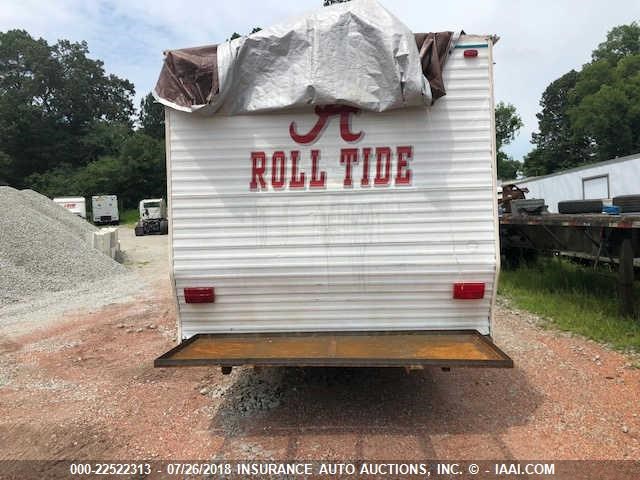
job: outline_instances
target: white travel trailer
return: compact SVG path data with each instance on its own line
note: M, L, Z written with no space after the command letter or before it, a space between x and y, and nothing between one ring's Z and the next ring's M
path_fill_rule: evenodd
M58 198L53 198L53 202L65 208L75 214L81 217L86 219L86 202L84 197L56 197Z
M171 273L178 305L178 329L182 343L156 360L156 366L221 365L225 374L233 365L424 366L512 366L512 362L490 339L499 265L492 54L494 37L462 34L452 46L443 73L447 93L432 106L414 106L375 113L349 107L313 107L234 115L200 115L166 107L167 163Z
M505 183L513 183L519 187L528 189L527 198L537 198L544 199L550 212L558 213L558 203L562 201L581 200L605 200L624 195L640 195L640 154L632 155L558 172L543 176L531 177Z

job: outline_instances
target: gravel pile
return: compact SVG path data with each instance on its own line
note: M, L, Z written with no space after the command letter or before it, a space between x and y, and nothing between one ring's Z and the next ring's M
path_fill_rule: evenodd
M245 416L274 409L280 405L288 392L283 388L284 368L269 368L255 371L251 368L243 368L235 367L230 375L225 375L213 385L208 385L206 380L197 388L202 395L208 395L214 399L224 399L225 403L221 412L223 416L230 414L234 417L238 415Z
M202 395L207 395L215 400L214 414L216 426L222 428L227 435L235 436L241 433L243 429L243 422L257 415L265 414L277 408L286 402L287 396L291 393L286 389L287 383L285 379L285 368L268 368L255 371L251 367L243 368L235 367L230 375L225 375L213 385L209 386L200 385L198 389Z
M250 371L245 371L236 382L225 394L228 400L232 402L236 413L242 415L250 415L258 412L269 411L279 406L286 392L282 387L282 373L281 369L269 369L258 374Z
M8 194L15 196L17 192L21 197L23 202L33 209L59 222L68 228L69 232L78 237L86 240L98 229L87 221L64 208L56 204L47 197L39 193L29 189L19 191L6 187L2 187L14 191ZM0 190L0 197L4 194Z
M3 307L34 301L45 309L49 307L48 296L77 289L85 293L100 289L103 300L109 300L109 286L92 284L117 281L127 287L124 277L130 275L128 269L92 247L89 242L91 233L97 229L84 220L72 214L36 192L16 190L10 187L0 187L0 285L0 319L7 314ZM58 295L57 301L64 301L65 295ZM69 293L69 302L76 299ZM87 304L92 306L89 298Z

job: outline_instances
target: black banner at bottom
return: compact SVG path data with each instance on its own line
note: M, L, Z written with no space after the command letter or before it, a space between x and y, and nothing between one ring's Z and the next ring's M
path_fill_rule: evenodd
M428 460L406 461L389 460L385 461L301 461L297 460L283 461L221 461L186 460L182 461L108 460L10 461L0 461L0 479L217 479L330 479L441 479L476 480L504 479L609 480L636 480L640 478L640 461L560 461L546 460L446 461Z

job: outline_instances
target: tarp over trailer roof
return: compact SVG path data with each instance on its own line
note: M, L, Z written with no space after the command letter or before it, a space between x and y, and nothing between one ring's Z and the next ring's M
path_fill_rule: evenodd
M222 44L168 51L154 93L159 102L178 110L210 114L219 113L228 115L320 105L341 104L372 111L382 111L409 106L428 105L445 94L442 70L457 37L452 32L422 33L413 34L406 26L374 0L356 0L322 8L303 17Z

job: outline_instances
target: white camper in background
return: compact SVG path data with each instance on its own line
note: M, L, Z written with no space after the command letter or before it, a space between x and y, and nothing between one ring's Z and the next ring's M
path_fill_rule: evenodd
M178 307L178 329L182 343L156 360L156 366L221 365L225 374L235 365L404 366L408 368L467 366L511 367L513 362L490 341L499 265L492 60L493 36L461 35L444 66L445 95L432 105L400 108L378 113L340 106L274 111L270 113L204 116L166 107L167 161L171 267Z
M117 225L119 222L119 215L117 199L117 195L100 195L92 197L92 215L93 223L97 225L104 224L108 224Z
M58 198L53 198L53 202L67 209L73 213L81 217L86 219L86 202L84 197L56 197Z

